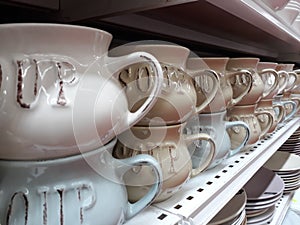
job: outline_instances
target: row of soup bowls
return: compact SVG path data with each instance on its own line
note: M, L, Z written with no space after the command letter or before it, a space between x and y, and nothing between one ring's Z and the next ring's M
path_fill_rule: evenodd
M265 68L259 69L263 64L256 58L208 58L190 57L191 53L187 48L171 44L146 44L134 43L108 51L112 35L100 30L78 26L49 24L9 24L0 26L1 51L0 70L1 109L0 152L0 171L1 175L0 190L2 201L0 208L0 223L15 221L30 223L39 219L41 223L58 223L63 220L65 224L121 224L152 203L162 201L172 196L193 176L200 174L203 170L216 166L223 160L252 145L260 138L261 129L256 116L259 102L268 97L274 102L274 96L282 95L277 104L291 98L290 91L298 89L300 80L296 72ZM268 116L270 125L274 120L271 113L265 112Z
M262 62L257 58L209 58L189 57L191 51L185 47L174 45L155 45L134 44L127 46L123 46L113 51L123 54L127 54L136 51L145 51L156 57L163 67L164 75L164 82L162 91L156 104L142 120L118 136L118 141L113 153L114 157L121 159L144 153L154 156L161 165L164 179L161 193L154 201L159 202L170 197L179 190L186 181L199 174L206 169L215 167L225 159L252 146L261 138L276 129L278 122L287 121L296 111L296 102L280 99L274 103L274 97L282 95L297 87L300 81L298 76L295 72L286 70L292 65ZM126 174L127 186L129 197L132 201L138 201L150 188L149 183L154 181L149 168L141 167ZM292 114L285 109L282 104L292 104L293 108ZM188 99L196 99L187 107ZM182 84L190 80L188 88ZM193 95L186 90L193 90ZM126 71L136 71L131 68ZM217 76L217 82L213 81ZM177 101L182 97L183 101ZM173 107L169 107L170 102Z

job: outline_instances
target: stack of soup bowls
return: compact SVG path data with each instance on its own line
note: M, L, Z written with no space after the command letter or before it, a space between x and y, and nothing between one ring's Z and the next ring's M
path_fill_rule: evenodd
M264 86L268 84L263 82L261 75L258 73L257 68L259 62L259 58L230 58L227 64L227 70L231 72L235 72L245 69L251 72L252 81L244 77L236 82L233 88L233 92L234 96L241 92L241 84L251 82L251 87L249 92L244 96L242 100L235 105L229 108L227 112L227 119L231 121L239 120L245 122L249 126L250 130L250 136L247 145L244 149L247 149L254 145L261 138L268 132L271 127L273 122L273 118L272 114L268 111L261 108L257 111L258 102L259 104L260 99L268 95L273 89L272 87L268 89ZM231 129L229 132L231 138L237 140L241 139L245 135L241 135L240 129ZM265 125L263 128L260 125L258 117L260 115L264 115L264 119L266 120ZM271 86L275 85L275 81L273 85ZM271 73L268 74L271 76Z
M0 152L0 224L15 222L17 224L51 223L104 225L121 224L152 203L166 200L176 193L190 178L199 174L205 169L215 167L225 159L254 144L264 135L273 131L280 120L291 113L285 104L292 104L292 116L299 104L300 84L299 72L290 67L268 63L260 63L258 58L189 58L190 50L184 47L170 44L133 44L116 48L107 52L112 38L110 34L102 30L70 25L40 24L11 24L0 26L1 51L0 64L0 103L1 107ZM270 103L273 98L278 112L274 113ZM238 220L242 224L246 221L241 214Z
M157 159L162 168L163 178L162 191L154 202L159 202L169 198L175 193L193 176L197 175L209 166L214 158L215 152L215 142L213 138L207 134L202 132L188 133L184 133L186 122L191 116L203 110L211 101L216 96L219 79L217 75L212 71L208 70L191 75L186 67L186 62L191 50L184 47L170 44L130 44L132 45L122 46L111 51L111 55L120 55L127 54L138 51L144 51L149 53L156 57L160 63L164 74L163 88L153 108L136 124L129 129L118 135L118 141L113 151L113 156L119 159L128 158L141 154L148 154ZM129 171L125 176L125 181L127 188L129 199L134 202L146 194L155 180L153 174L152 169L146 166L141 166ZM209 148L202 150L207 152L201 164L193 168L188 145L198 140L209 142ZM142 64L136 64L126 69L126 73L138 73L140 77L152 71L146 68L142 71L138 69L145 66ZM141 95L140 101L132 101L129 97L129 104L133 112L143 101L144 96ZM140 84L146 91L152 80L146 80L144 84ZM124 90L128 96L133 96L137 94L129 89ZM131 81L124 79L122 82L126 83ZM148 95L147 90L144 94Z
M247 124L241 121L234 121L230 122L225 120L228 107L233 105L240 101L248 92L251 86L251 82L247 83L242 91L237 95L233 97L231 81L237 79L242 76L248 76L249 81L252 79L251 75L248 71L244 70L232 73L226 73L226 65L229 59L230 58L200 58L190 57L187 61L187 67L190 74L195 75L207 69L214 71L218 75L219 81L216 95L206 108L199 113L188 120L186 127L186 133L191 133L204 132L211 136L215 140L216 148L216 154L209 168L212 168L221 163L223 160L236 154L246 145L249 138L249 128ZM190 153L192 157L193 167L197 167L201 163L201 159L205 158L203 154L207 153L208 143L199 140L189 147ZM245 129L246 133L241 142L236 145L236 147L232 148L232 143L236 140L231 140L228 133L228 130L234 127L241 127Z
M267 111L272 114L273 121L272 125L266 133L266 135L270 134L274 131L275 131L279 122L283 121L285 113L284 108L282 105L278 104L273 104L274 97L276 96L278 92L280 87L279 82L279 76L276 70L275 70L277 66L277 63L267 62L259 62L257 68L258 72L260 75L265 85L265 89L270 91L269 92L269 93L262 97L258 103L257 105L257 109L255 110L259 111L263 110ZM265 117L265 115L259 115L258 120L262 129L264 129L267 127L267 123L268 121Z
M300 98L296 96L292 96L292 90L298 87L300 80L300 79L296 72L293 71L294 64L278 64L276 68L278 72L279 76L279 82L281 86L277 94L274 98L274 99L273 103L277 105L282 105L284 108L285 114L284 118L280 124L279 122L279 127L283 126L283 125L294 117L300 109Z
M0 103L1 107L0 120L0 159L0 194L1 198L0 211L0 224L60 224L71 225L75 224L106 225L121 224L151 204L160 191L162 180L162 173L159 163L152 157L145 154L122 160L118 160L112 157L111 153L116 143L116 135L139 121L154 105L162 87L163 74L158 61L150 54L143 52L137 52L121 57L108 57L107 53L112 37L109 33L101 30L78 26L51 24L2 24L0 28L1 49L0 66ZM135 112L130 112L126 95L118 78L117 74L125 67L137 63L146 63L153 73L151 87L150 93ZM145 197L130 205L123 180L124 173L138 165L150 165L154 175L152 187ZM132 83L136 85L139 81L137 75ZM140 92L139 88L135 90L136 94Z
M297 80L296 81L294 86L291 90L291 94L290 97L292 100L299 99L300 99L300 69L297 69L293 71L296 75ZM300 110L299 108L296 114L298 116L300 116ZM300 108L300 103L299 106Z

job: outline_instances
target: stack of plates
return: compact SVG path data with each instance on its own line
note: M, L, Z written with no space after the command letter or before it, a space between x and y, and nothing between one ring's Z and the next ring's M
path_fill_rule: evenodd
M279 150L281 151L285 151L296 154L300 156L300 128L298 128L290 137L280 148Z
M280 176L279 176L271 170L261 167L256 173L246 184L244 188L246 192L247 196L246 210L247 224L254 224L258 225L261 224L265 224L271 221L274 215L275 205L282 195L284 191L284 183Z
M247 223L245 208L247 198L245 190L241 189L222 209L208 224L209 225L221 225L219 224L226 225L246 225Z
M300 156L299 156L295 154L283 151L278 151L265 163L264 167L265 167L277 173L283 180L285 185L284 192L284 193L288 193L294 191L296 191L300 186Z

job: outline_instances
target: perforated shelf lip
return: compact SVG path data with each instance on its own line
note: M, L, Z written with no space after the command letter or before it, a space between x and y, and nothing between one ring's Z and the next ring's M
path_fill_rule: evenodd
M124 224L129 225L134 225L137 220L143 221L143 225L164 224L181 224L204 225L208 223L224 206L247 182L256 172L296 130L300 125L300 118L295 118L284 126L274 132L267 137L261 140L254 146L249 149L238 154L226 160L221 164L214 168L206 171L188 181L182 188L182 189L169 199L160 203L153 204L150 209L145 210ZM178 216L178 221L174 223L167 222L168 217L167 213ZM149 211L156 209L154 213L150 214ZM160 216L164 214L167 216Z
M275 210L272 221L266 224L271 225L278 225L282 224L282 223L289 208L289 207L294 195L294 192L290 192L292 193L285 194L278 200L275 206Z

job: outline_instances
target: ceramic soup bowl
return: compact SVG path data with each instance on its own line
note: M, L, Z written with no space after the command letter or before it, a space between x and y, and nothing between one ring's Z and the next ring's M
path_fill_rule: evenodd
M111 56L120 56L138 51L145 51L155 56L160 63L163 71L164 78L162 90L158 98L156 103L152 108L137 124L140 126L158 126L171 125L183 123L192 115L201 111L209 104L216 94L218 85L218 76L212 71L207 71L203 70L195 74L186 68L186 62L190 52L190 50L182 46L167 44L132 44L118 47L109 52ZM128 77L132 74L139 74L142 76L153 73L150 69L141 64L128 67L123 73ZM144 96L140 94L140 100L136 101L134 96L137 96L136 90L126 89L126 92L129 97L129 103L132 110L135 111L138 106L143 103ZM139 85L146 90L152 83L147 81ZM123 83L130 83L131 79L123 79ZM144 70L137 71L136 67L144 67ZM144 94L149 95L147 91Z
M169 198L173 195L189 180L191 176L196 176L208 167L211 163L215 154L215 142L210 136L204 133L200 133L188 135L183 134L185 123L183 124L173 125L161 127L148 127L134 126L129 129L118 136L118 142L113 152L113 156L120 159L127 158L141 154L148 154L154 157L159 163L162 169L163 177L162 190L158 197L153 202L159 202ZM150 167L142 166L129 171L124 177L130 200L135 201L145 195L151 186L149 186L149 181L152 185L154 178L153 173ZM188 149L188 145L197 140L205 141L210 143L210 148L204 149L202 151L207 151L207 155L203 159L202 163L193 169L190 155Z
M233 85L233 96L237 95L242 91L244 87L243 86L250 82L252 82L251 88L250 88L249 92L245 95L241 101L239 101L237 105L250 105L255 104L263 97L265 89L264 84L260 76L257 72L257 65L259 61L259 58L230 58L227 64L226 68L229 73L231 72L235 72L245 70L250 71L253 80L249 80L247 77L243 76L238 79L236 79Z
M250 130L250 135L247 144L244 149L245 150L247 149L256 143L262 137L268 132L270 128L273 123L273 118L270 112L263 110L256 111L257 105L255 104L256 105L235 106L228 110L227 113L227 120L232 121L241 121L245 122L248 126ZM229 128L228 132L233 143L241 143L242 139L245 135L245 129L242 129L238 127L234 127L230 129ZM267 117L267 126L263 129L262 129L258 120L258 115L266 115Z
M116 135L136 123L151 109L161 89L162 77L161 67L155 58L148 53L138 52L121 57L108 57L107 53L112 37L109 33L101 30L79 26L56 24L1 24L0 29L1 48L0 59L0 72L1 76L0 89L0 105L1 109L0 118L0 158L5 159L30 160L56 158L75 154L92 150L101 146L113 139ZM129 111L127 97L122 86L117 76L122 68L138 62L147 63L153 70L153 84L150 93L142 105L134 112ZM132 82L131 87L135 85L136 82Z
M43 224L48 225L53 224L76 225L84 224L95 225L120 225L151 204L160 191L162 178L160 166L154 158L148 155L141 155L127 159L119 160L112 157L111 152L117 140L113 140L109 143L96 150L77 155L67 157L53 160L19 161L14 161L0 160L0 197L1 201L0 208L0 224ZM126 190L123 179L125 172L136 166L145 165L151 166L154 176L153 182L149 191L143 198L134 203L129 203Z
M215 143L216 147L216 152L213 161L208 168L212 168L223 162L223 160L228 158L236 154L242 150L246 145L250 134L250 130L247 124L241 121L226 121L226 110L222 112L210 113L201 113L189 119L185 128L185 133L189 134L196 133L205 133L212 137ZM194 141L194 145L190 145L189 150L192 158L193 168L197 167L203 158L205 158L205 154L207 154L208 143L203 141L204 140ZM246 132L244 138L241 143L234 148L232 148L231 140L227 130L234 127L243 127Z
M189 58L187 61L187 68L190 68L191 71L197 71L212 70L217 74L219 79L217 92L212 101L200 112L202 113L219 112L223 111L232 106L238 103L249 91L251 86L251 82L247 83L245 88L237 95L233 98L233 93L231 83L234 79L238 77L243 75L247 76L251 81L252 77L251 74L242 72L232 73L230 74L225 72L226 70L226 65L229 59L230 58ZM209 84L208 87L212 87L212 84ZM208 79L207 82L211 82Z

